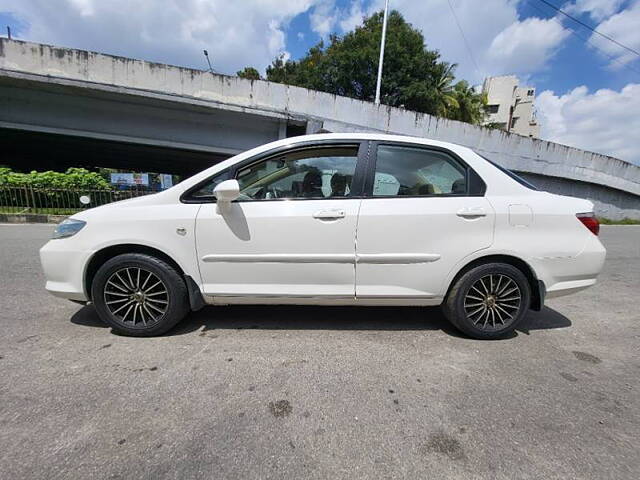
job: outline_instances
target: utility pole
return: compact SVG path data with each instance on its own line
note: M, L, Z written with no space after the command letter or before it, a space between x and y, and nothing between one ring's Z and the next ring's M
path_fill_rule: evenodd
M381 76L382 77L384 55L387 21L389 0L385 0L385 6L383 19L383 23L381 43L379 59L378 71L376 89L375 104L378 105L380 104Z

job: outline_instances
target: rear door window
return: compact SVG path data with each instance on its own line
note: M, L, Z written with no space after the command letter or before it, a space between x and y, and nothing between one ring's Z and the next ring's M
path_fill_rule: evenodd
M378 145L372 192L372 197L410 196L466 195L467 191L467 175L466 168L453 157L444 152L422 148L394 145Z

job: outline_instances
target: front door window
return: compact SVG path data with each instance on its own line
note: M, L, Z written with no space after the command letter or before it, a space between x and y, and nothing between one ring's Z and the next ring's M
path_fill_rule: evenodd
M357 162L357 147L331 147L307 149L277 155L239 170L236 176L240 186L240 201L271 199L311 199L342 198L350 196Z

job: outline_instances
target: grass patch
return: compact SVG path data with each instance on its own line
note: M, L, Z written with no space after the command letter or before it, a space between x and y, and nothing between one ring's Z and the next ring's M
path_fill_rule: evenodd
M628 218L624 218L620 220L614 220L602 217L598 217L600 224L605 225L640 225L640 220L632 219Z

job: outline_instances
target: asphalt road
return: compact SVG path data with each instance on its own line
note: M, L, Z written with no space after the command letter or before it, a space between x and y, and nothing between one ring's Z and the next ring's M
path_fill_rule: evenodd
M576 295L550 301L541 313L531 313L514 338L484 343L462 337L449 327L437 309L290 307L209 307L193 315L168 336L146 340L116 336L101 323L92 309L51 297L44 289L37 253L52 231L52 226L0 226L0 479L43 478L200 478L205 479L302 478L369 478L640 479L640 227L603 227L601 236L610 254L598 286Z

